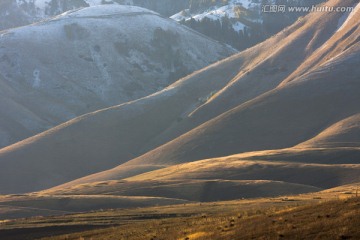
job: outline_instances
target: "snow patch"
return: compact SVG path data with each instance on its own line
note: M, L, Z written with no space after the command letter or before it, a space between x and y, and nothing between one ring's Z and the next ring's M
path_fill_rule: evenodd
M224 6L214 10L193 16L194 19L199 21L205 18L208 18L212 20L219 20L224 17L234 18L236 17L234 9L234 6L230 5L225 5L227 6Z
M170 18L176 21L178 21L189 20L192 16L190 12L190 9L185 9L180 12L176 14L175 14L172 16Z
M235 19L239 19L238 12L238 7L242 7L249 10L255 10L256 8L260 9L260 3L256 2L253 0L231 0L227 5L219 6L215 6L206 10L202 12L195 13L191 13L189 9L186 9L170 17L172 19L176 21L184 21L182 20L188 21L192 18L197 21L201 21L205 18L215 21L221 21L222 17L227 17L236 21L233 25L233 29L238 32L242 30L246 27L243 23ZM249 21L262 23L262 19L248 19Z
M237 22L233 24L233 29L238 32L243 31L246 26L240 22Z

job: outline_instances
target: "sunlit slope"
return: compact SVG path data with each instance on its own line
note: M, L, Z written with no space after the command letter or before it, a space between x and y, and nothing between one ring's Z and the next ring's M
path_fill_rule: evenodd
M190 131L175 140L168 143L129 163L130 164L146 163L167 164L176 163L241 152L265 149L284 148L293 146L314 137L328 127L353 115L359 113L360 109L360 84L359 79L360 71L357 67L360 62L360 46L358 40L352 46L324 63L290 82L236 107ZM358 28L350 35L345 33L344 39L360 35Z
M131 196L143 196L162 197L180 199L195 201L207 202L225 200L232 200L244 198L273 197L276 196L314 192L321 190L321 188L300 184L288 183L280 181L260 180L223 180L225 176L218 176L219 179L214 178L211 180L203 180L194 176L194 178L174 177L170 180L161 180L161 175L158 180L151 178L144 180L127 180L99 182L74 186L70 188L55 188L41 192L41 194L50 195L108 195Z
M170 179L235 179L239 180L246 179L261 179L282 181L310 185L324 188L328 188L359 181L359 172L360 174L359 160L355 161L351 164L326 164L327 157L325 153L322 157L317 156L317 159L322 158L323 163L291 162L296 156L296 152L289 151L278 158L275 155L282 155L281 151L277 152L270 161L266 152L260 152L256 157L257 159L251 160L251 155L248 157L241 154L227 157L204 160L174 166L128 178L129 180ZM314 158L309 151L307 156L303 154L302 159L308 161ZM359 150L357 150L357 158L359 155ZM313 155L317 154L314 150ZM278 161L273 160L278 159Z
M206 123L143 157L133 161L134 163L144 161L148 162L165 163L188 161L214 156L219 156L233 153L264 149L268 149L290 147L311 138L329 126L359 112L360 70L356 67L360 61L359 29L358 24L354 22L352 28L343 29L342 42L350 42L340 53L318 65L314 66L310 71L279 87L245 103L238 106ZM333 38L339 38L338 31ZM338 46L337 42L332 46Z
M208 159L166 167L152 171L148 168L147 173L140 174L129 178L123 179L129 169L121 167L65 184L40 192L40 196L62 195L63 197L76 195L143 196L162 197L204 202L213 201L282 196L312 192L317 197L322 195L318 191L348 184L360 182L360 148L298 148L286 149L244 153L220 158Z
M269 194L280 195L293 194L290 189L302 191L317 191L316 188L329 188L360 181L360 148L312 148L308 149L291 148L289 149L264 151L244 153L220 158L208 159L166 167L158 170L151 171L121 180L126 177L128 168L120 167L64 184L43 192L47 194L94 194L136 195L143 194L147 196L163 196L162 194L170 194L164 196L188 199L203 194L209 194L214 193L214 197L221 198L228 195L235 199L241 197L263 197ZM246 189L242 193L241 188L235 189L236 182L245 185ZM206 188L202 187L204 183L208 184ZM296 184L303 188L295 188ZM216 191L211 191L217 186ZM284 185L290 187L284 189Z
M125 178L153 168L160 168L179 163L255 150L288 148L311 139L336 123L344 121L349 118L356 122L356 117L360 110L359 104L360 100L360 84L359 80L360 72L357 66L360 62L360 46L356 36L359 36L358 23L353 21L344 21L345 26L333 31L334 35L329 39L337 39L333 44L320 45L319 48L337 49L337 47L350 42L349 48L328 53L336 55L315 66L308 72L262 95L236 107L158 148L113 169L86 177L70 183L70 185L89 182ZM276 161L296 161L312 163L337 164L358 164L359 153L357 148L342 149L343 144L338 145L334 144L329 149L311 149L299 146L294 149L269 152L261 154L260 160L266 160L272 158ZM346 136L357 136L357 127L350 127ZM356 147L359 140L352 138L353 145L349 147ZM359 16L355 10L354 15L350 15L350 20ZM341 131L336 130L332 135L340 135ZM357 174L350 174L348 180ZM342 33L342 37L339 41L339 33ZM322 166L316 171L321 172ZM351 22L353 27L348 27ZM336 181L330 184L336 185ZM275 155L270 157L266 154ZM287 155L287 151L292 152ZM276 156L281 156L277 160Z
M336 123L323 131L313 138L297 146L300 147L330 147L334 146L353 147L360 147L360 114L356 114Z
M313 67L317 66L318 62L307 60L311 58L321 59L323 62L335 56L347 46L356 43L356 38L359 34L352 31L351 24L356 29L357 22L348 22L349 25L338 31L343 21L347 18L348 13L340 13L316 12L298 20L296 23L264 42L239 54L239 59L241 59L241 65L236 75L231 80L231 82L217 92L213 92L205 98L202 98L202 103L191 111L188 115L188 117L183 119L179 126L171 127L165 132L158 137L158 141L154 144L149 144L148 150L152 148L158 144L172 139L174 135L185 133L190 129L215 117L227 111L259 96L277 87L278 85L300 76L299 72L303 73ZM333 0L325 3L326 6L354 6L358 1L343 1Z
M312 138L333 124L360 112L360 89L359 50L357 22L350 22L354 30L347 25L336 33L338 24L344 15L337 13L312 13L278 35L253 48L217 63L176 82L165 90L139 100L82 116L76 119L37 136L9 147L0 151L0 159L5 167L0 170L0 192L19 192L41 190L119 165L152 149L157 148L119 167L93 175L76 182L80 183L90 181L115 180L175 164L257 150L289 148ZM274 62L275 67L281 66L280 60L294 68L287 73L281 71L273 75L265 73L261 81L254 75L245 73L249 67L254 67L262 63L264 58L274 55L265 62ZM292 81L283 82L289 75L316 52L320 48L327 48L330 58L321 64L316 64L304 74L296 75ZM348 42L350 47L339 53L328 50ZM356 1L334 1L326 4L352 6ZM280 57L302 47L306 55L297 54L284 58ZM211 105L213 101L223 96L222 105ZM209 114L200 110L204 104L210 107ZM287 39L289 44L281 45L275 45L283 39ZM315 23L318 19L322 26L318 30ZM334 38L341 40L324 45ZM226 94L231 88L234 94Z

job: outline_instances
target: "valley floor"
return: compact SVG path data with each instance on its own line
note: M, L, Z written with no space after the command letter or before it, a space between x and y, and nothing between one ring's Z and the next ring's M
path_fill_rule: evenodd
M223 202L201 203L196 203L157 207L110 210L52 217L37 217L5 221L0 223L0 239L119 239L155 240L165 239L220 239L224 240L243 239L360 239L360 211L359 184L352 184L315 193L284 197L272 198L250 199Z

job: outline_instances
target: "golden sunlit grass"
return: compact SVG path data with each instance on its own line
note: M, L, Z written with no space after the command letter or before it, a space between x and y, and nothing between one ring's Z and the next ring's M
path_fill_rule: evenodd
M246 239L360 239L360 198L350 198L346 200L339 200L304 206L279 209L261 209L241 212L235 207L229 212L223 212L219 208L217 213L199 215L188 217L181 217L134 222L99 230L95 230L47 238L45 239L115 239L158 240L162 239L197 240L219 239L223 240Z
M52 217L35 217L27 219L20 219L0 222L0 239L6 239L10 236L14 239L39 239L43 237L50 240L71 239L120 239L149 240L186 239L191 240L196 239L200 240L219 239L224 240L249 239L343 239L359 237L360 221L360 198L355 196L359 184L353 184L316 193L274 198L248 199L222 202L202 203L194 203L166 206L99 211Z

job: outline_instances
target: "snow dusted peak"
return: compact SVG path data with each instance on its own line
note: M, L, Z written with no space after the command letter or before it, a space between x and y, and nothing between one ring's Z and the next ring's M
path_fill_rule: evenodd
M196 20L201 20L204 18L208 18L214 20L220 19L222 17L227 16L231 18L237 18L238 12L241 7L248 10L259 10L260 3L258 1L250 0L232 0L227 2L227 4L221 4L215 3L212 7L195 12L193 12L189 9L184 10L170 17L177 21L188 20L192 17Z
M27 5L32 5L39 10L43 10L44 11L47 7L55 2L56 1L50 0L16 0L16 2L18 6ZM100 5L105 3L106 4L116 4L116 3L112 1L96 0L81 0L78 2L82 2L90 6ZM131 3L130 1L129 3Z
M157 13L140 7L124 5L114 5L111 4L107 5L96 5L71 11L66 12L60 15L62 16L75 17L98 17L102 16L123 15L131 15L142 14L146 13L151 14L158 15Z
M253 22L257 22L261 21L260 16L260 1L250 0L230 0L226 2L220 2L214 1L214 5L209 7L202 8L194 10L188 9L182 11L170 17L176 21L188 21L192 19L197 21L201 21L205 19L216 21L221 20L225 17L229 18L233 23L233 29L238 32L243 30L246 26L245 21L246 23ZM251 12L253 14L248 14Z
M124 0L120 1L110 0L84 0L88 5L89 3L89 6L99 5L106 4L113 4L130 5L134 5L134 4L133 0Z
M33 21L42 20L42 19L58 15L66 15L65 12L77 10L82 8L87 7L103 6L103 8L91 8L85 12L80 13L91 15L95 15L94 14L89 11L96 11L95 16L97 14L101 15L106 14L118 14L119 9L120 3L126 5L133 5L132 0L124 0L119 3L111 0L60 0L14 0L19 8L23 10L30 16L34 18ZM122 8L124 9L122 13L126 13L129 11L134 11L143 12L146 10L141 10L136 8L132 9L126 8ZM101 9L105 13L100 13Z

